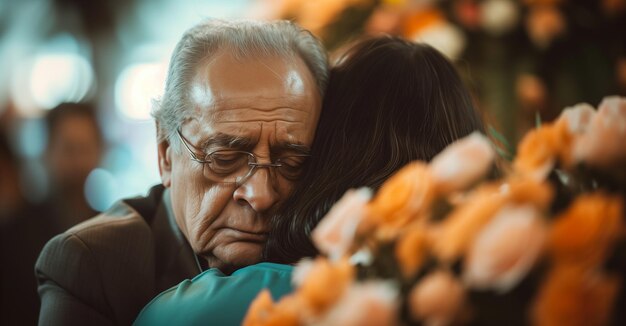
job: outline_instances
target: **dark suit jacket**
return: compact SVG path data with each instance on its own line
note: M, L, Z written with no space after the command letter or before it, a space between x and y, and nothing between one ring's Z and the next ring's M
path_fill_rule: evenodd
M72 228L49 241L41 253L35 267L38 284L38 291L41 298L40 325L128 325L132 323L140 311L154 296L188 278L192 278L199 273L200 269L193 251L175 223L169 205L169 193L161 186L154 186L147 197L121 201L105 212Z

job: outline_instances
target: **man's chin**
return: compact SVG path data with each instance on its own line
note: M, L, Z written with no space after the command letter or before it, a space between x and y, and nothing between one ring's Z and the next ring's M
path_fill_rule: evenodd
M256 242L234 242L215 248L212 252L212 254L206 257L210 268L217 268L225 274L230 274L239 269L247 266L256 264L262 261L263 251L263 245Z

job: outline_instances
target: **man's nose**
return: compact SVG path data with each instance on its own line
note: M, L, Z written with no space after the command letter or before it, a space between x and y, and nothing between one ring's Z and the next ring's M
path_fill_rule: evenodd
M236 189L233 195L236 202L241 204L248 205L257 212L265 212L272 208L280 199L277 189L276 179L272 174L271 167L257 167L252 171L252 175Z

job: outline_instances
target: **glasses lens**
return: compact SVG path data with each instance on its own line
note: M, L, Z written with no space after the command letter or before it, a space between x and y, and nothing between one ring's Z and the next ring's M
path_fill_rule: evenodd
M277 163L280 163L280 166L277 168L279 173L284 177L290 180L294 180L299 178L302 174L304 165L308 156L301 155L299 156L288 156L280 158Z
M251 157L248 153L235 151L217 151L207 155L205 160L208 162L205 166L205 171L206 177L212 180L226 182L238 182L238 180L246 176L251 168L249 164Z

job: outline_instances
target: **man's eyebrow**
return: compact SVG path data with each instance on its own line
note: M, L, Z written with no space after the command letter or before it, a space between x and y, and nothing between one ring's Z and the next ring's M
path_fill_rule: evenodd
M256 145L257 141L247 137L238 136L222 133L219 133L212 135L200 144L200 150L208 151L220 148L225 148L249 151L253 150ZM306 155L310 154L310 147L299 142L291 142L285 141L271 145L271 151L275 153L282 153L289 152Z
M272 146L272 152L279 153L290 152L294 152L297 154L309 155L311 150L310 151L310 147L305 145L301 143L281 142L279 142L279 143Z
M211 136L201 143L201 148L206 151L218 148L226 148L242 150L250 150L255 147L256 141L250 138L226 134L224 133L218 133Z

